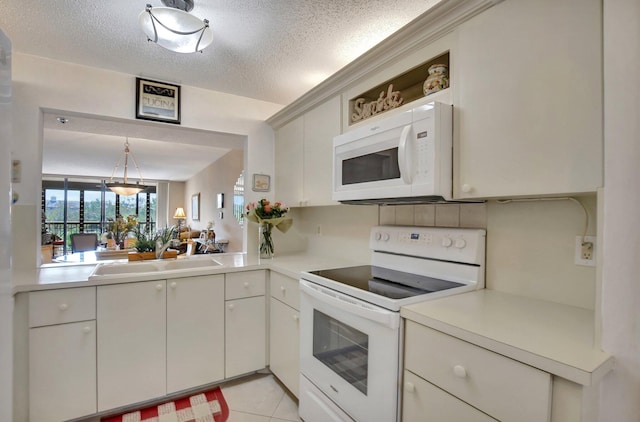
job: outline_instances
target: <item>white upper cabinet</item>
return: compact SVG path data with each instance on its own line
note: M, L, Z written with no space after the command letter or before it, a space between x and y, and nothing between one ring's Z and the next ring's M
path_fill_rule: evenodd
M303 166L303 136L304 128L303 117L300 116L275 131L275 193L277 200L282 202L290 206L299 206L302 201L303 194L302 190Z
M600 0L506 0L457 27L456 64L453 68L454 98L454 198L481 198L592 192L603 184L603 128L602 17Z
M331 200L332 192L333 138L341 133L341 116L340 97L336 96L313 109L304 115L303 182L303 205L310 206L334 205L338 203Z
M340 96L336 96L323 103L279 128L275 132L275 158L276 162L275 171L275 188L277 200L285 203L290 206L308 206L335 205L336 202L331 201L332 183L332 148L334 136L340 134L341 128L341 105Z

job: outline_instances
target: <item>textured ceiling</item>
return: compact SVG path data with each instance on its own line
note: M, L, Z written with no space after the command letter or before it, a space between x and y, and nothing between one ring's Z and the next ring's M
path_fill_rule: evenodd
M233 94L285 105L290 103L394 32L433 6L438 0L196 0L192 15L209 20L213 33L213 44L202 53L182 54L169 51L148 41L138 25L138 17L148 3L155 7L163 6L159 0L0 0L0 27L12 41L14 51L49 58Z

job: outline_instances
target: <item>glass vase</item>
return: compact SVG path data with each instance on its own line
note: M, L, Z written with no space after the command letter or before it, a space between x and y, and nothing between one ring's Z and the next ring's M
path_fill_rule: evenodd
M269 259L273 258L274 252L274 246L273 242L272 233L273 225L269 223L263 222L259 224L259 257L262 259Z

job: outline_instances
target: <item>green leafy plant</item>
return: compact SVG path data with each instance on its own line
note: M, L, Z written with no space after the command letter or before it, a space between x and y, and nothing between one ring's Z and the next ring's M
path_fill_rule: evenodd
M177 229L173 226L171 227L167 227L159 230L156 238L161 240L163 245L170 241L170 240L174 238L174 234L176 230Z
M156 248L156 242L158 238L158 234L150 233L144 230L139 226L137 226L134 231L135 237L136 238L135 249L139 252L154 252Z

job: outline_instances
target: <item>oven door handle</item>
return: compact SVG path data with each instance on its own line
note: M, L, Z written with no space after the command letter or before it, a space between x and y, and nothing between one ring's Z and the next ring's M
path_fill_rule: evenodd
M392 329L398 329L400 320L398 313L377 307L347 295L326 289L320 286L311 285L307 280L300 280L300 285L301 293L304 293L318 300L331 305L338 309L361 317L388 327Z

